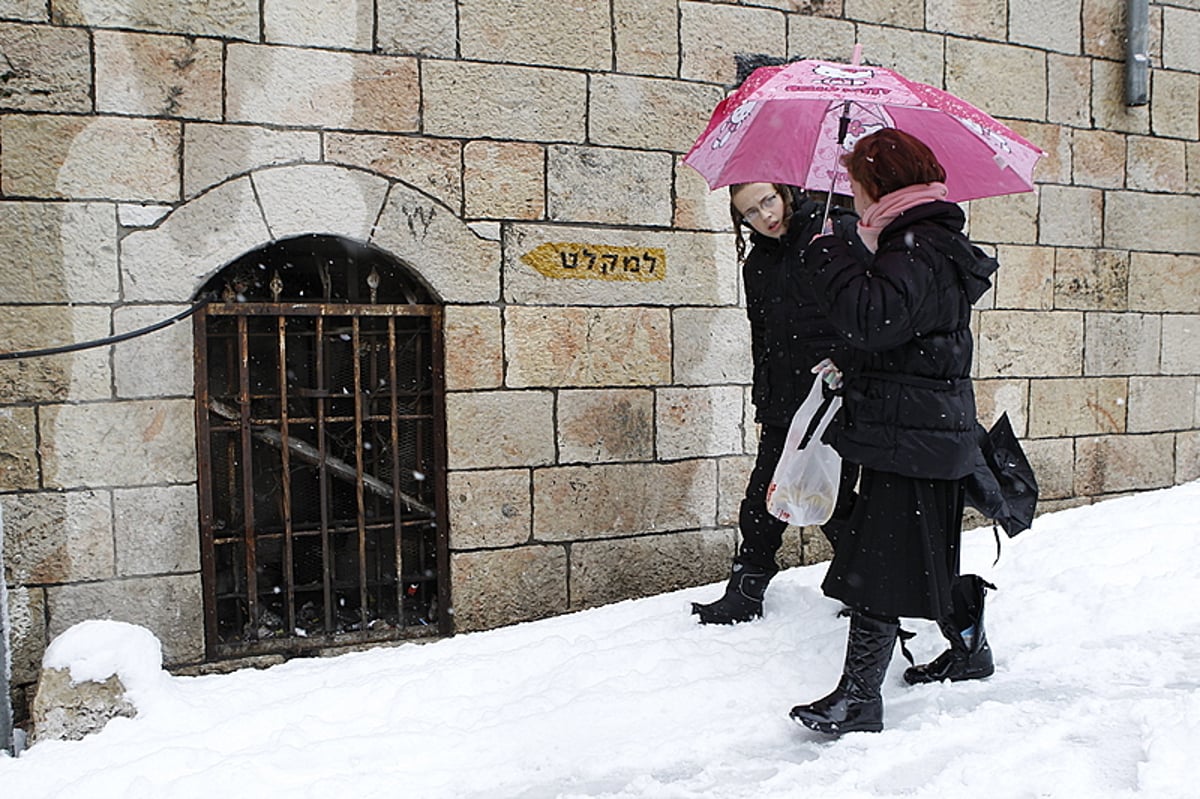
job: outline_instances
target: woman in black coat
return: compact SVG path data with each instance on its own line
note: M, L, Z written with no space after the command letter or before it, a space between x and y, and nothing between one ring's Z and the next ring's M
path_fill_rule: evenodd
M837 364L843 372L843 406L825 438L846 459L862 466L857 499L822 586L825 593L852 608L844 673L834 693L790 712L795 721L827 734L882 729L881 684L892 654L900 615L937 620L951 647L934 662L907 670L908 683L982 678L992 673L992 659L982 627L983 580L958 574L964 495L963 480L977 464L976 409L970 376L973 344L969 325L971 306L988 288L997 263L972 245L963 234L964 214L957 205L945 202L944 170L930 150L916 138L891 128L862 138L845 160L860 215L859 232L873 255L864 258L835 237L818 237L805 253L806 274L823 312L854 351Z
M775 559L787 524L770 515L766 508L766 493L784 444L791 419L808 393L815 378L811 367L845 347L803 282L797 278L802 250L822 229L822 206L795 188L773 183L750 183L731 186L731 209L751 331L753 366L752 397L760 430L757 456L738 515L742 543L731 567L731 576L722 597L709 604L693 603L692 610L704 624L729 624L762 616L764 591L778 569ZM855 241L855 215L837 208L832 215L834 233ZM842 507L846 509L856 474L849 466L843 474ZM824 528L832 542L839 517L837 513ZM747 255L743 227L750 227L751 251Z

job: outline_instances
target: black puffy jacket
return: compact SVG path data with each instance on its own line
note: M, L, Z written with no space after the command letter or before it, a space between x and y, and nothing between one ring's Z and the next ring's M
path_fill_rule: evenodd
M826 236L811 244L804 258L816 297L830 321L855 352L840 365L845 375L842 412L825 436L846 460L876 469L918 478L957 479L968 475L977 463L976 408L970 376L973 342L969 326L971 306L990 286L989 278L998 265L963 236L964 214L957 205L941 201L923 204L904 212L881 232L875 257L863 258L836 238Z
M752 393L758 423L787 427L810 389L814 378L810 370L816 363L845 349L845 344L820 310L810 284L799 276L802 269L801 256L807 244L821 229L824 207L796 189L792 200L793 214L783 237L776 239L751 232L752 249L743 263L742 274L751 333L751 344L754 367ZM835 234L857 242L856 215L841 209L832 209Z

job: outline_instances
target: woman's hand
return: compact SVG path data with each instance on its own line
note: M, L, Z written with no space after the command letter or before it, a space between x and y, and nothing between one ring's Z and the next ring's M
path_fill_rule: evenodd
M843 375L841 371L830 358L825 358L811 369L811 372L819 376L831 390L836 390L841 388L843 384Z

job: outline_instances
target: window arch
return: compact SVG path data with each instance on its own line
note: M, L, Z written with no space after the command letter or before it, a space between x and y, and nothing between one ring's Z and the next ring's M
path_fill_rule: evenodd
M309 235L273 242L230 263L201 289L214 300L195 316L198 460L207 651L211 658L270 652L299 652L321 647L449 633L448 543L445 522L442 308L416 273L376 248L339 237Z

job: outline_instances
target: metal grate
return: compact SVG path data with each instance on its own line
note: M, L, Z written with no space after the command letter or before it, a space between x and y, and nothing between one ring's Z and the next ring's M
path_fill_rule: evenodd
M307 650L322 647L448 633L448 561L445 520L442 359L440 307L433 305L230 301L211 304L196 315L197 413L206 632L210 657Z

